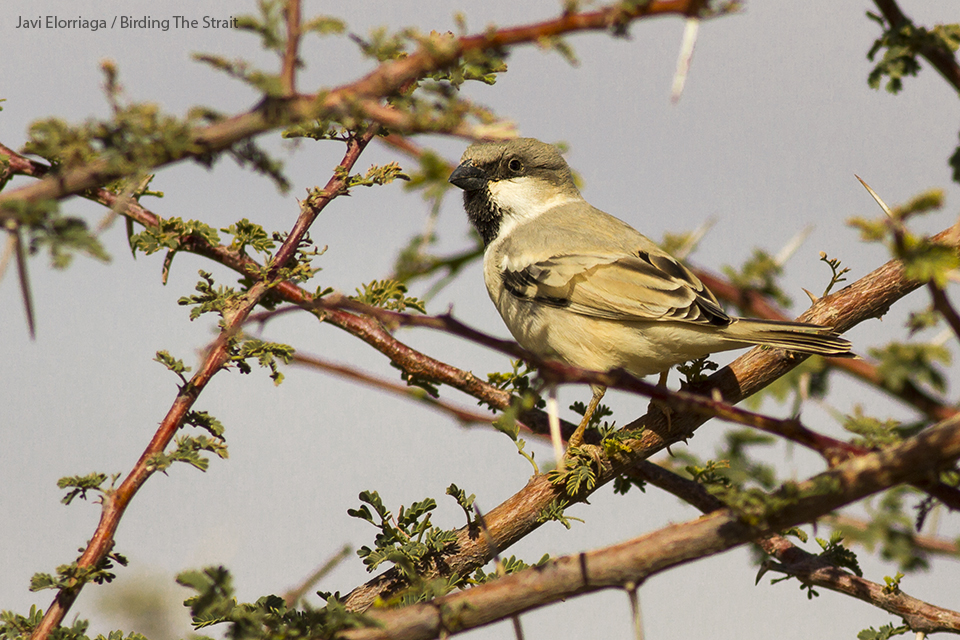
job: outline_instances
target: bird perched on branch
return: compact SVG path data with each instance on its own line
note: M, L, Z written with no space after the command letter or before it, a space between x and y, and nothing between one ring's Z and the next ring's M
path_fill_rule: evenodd
M759 345L810 354L849 357L851 344L827 327L812 324L740 318L727 315L716 298L692 272L628 224L588 204L577 189L570 169L557 148L530 137L503 142L471 144L448 180L464 191L464 209L485 244L483 270L486 287L506 326L521 346L543 358L554 358L585 369L603 371L621 368L637 377L664 373L675 365L716 352ZM589 418L589 410L571 442L580 438ZM594 387L593 408L603 393L603 388Z

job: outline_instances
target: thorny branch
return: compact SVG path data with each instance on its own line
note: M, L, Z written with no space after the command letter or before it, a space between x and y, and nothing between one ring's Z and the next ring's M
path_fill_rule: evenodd
M115 533L126 508L137 492L155 471L150 461L156 455L164 452L182 425L186 415L210 380L228 362L230 345L252 310L270 290L268 281L259 281L250 288L239 306L223 318L223 328L214 343L206 352L195 374L181 387L173 404L139 459L119 487L106 492L103 502L101 518L92 538L77 561L79 568L95 567L100 564L113 547ZM310 224L331 199L346 190L346 176L376 132L375 126L360 137L350 139L343 159L340 164L346 171L331 177L324 190L325 197L303 207L294 229L277 252L273 266L275 274L294 255ZM60 590L32 636L33 640L41 640L49 636L61 623L83 587L82 583L72 588Z
M696 520L665 527L644 536L599 550L556 559L543 566L525 570L477 587L397 610L370 610L368 614L381 626L347 631L343 635L351 640L429 639L471 629L581 594L640 584L652 575L695 559L713 555L777 531L816 519L830 511L902 482L921 481L931 469L951 466L960 454L960 420L951 418L890 449L849 460L794 487L784 506L761 514L745 514L722 508ZM919 631L960 631L960 614L905 597L884 599L874 594L877 606L896 608Z
M939 607L909 596L899 590L891 590L882 585L862 578L796 546L782 535L774 534L753 540L777 562L764 563L767 569L781 572L796 577L803 583L849 595L903 618L912 630L925 632L950 631L960 634L960 613ZM648 461L644 461L633 466L627 473L675 495L705 513L711 513L723 509L725 505L702 486Z
M322 119L357 117L377 122L377 117L370 110L381 108L383 99L394 95L409 83L451 65L468 52L498 50L506 47L535 42L573 32L605 30L643 18L664 15L688 15L700 7L703 0L654 0L648 3L637 3L628 8L618 3L589 12L565 13L552 20L510 28L489 30L477 35L457 37L434 34L413 53L401 59L384 62L363 78L328 91L309 94L295 94L282 98L265 100L252 110L194 131L189 149L175 153L168 152L149 167L139 167L137 171L154 169L187 159L204 157L227 149L238 142L293 123ZM3 210L4 203L16 200L33 203L44 200L61 199L130 175L130 173L111 169L105 160L97 160L43 179L36 183L0 194L0 222L12 217L12 213ZM293 87L293 62L288 58L284 64L284 79Z

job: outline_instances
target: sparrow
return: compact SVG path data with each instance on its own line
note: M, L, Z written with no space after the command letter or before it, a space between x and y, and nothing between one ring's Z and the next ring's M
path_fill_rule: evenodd
M620 368L638 377L664 373L675 365L714 353L757 345L826 356L851 356L851 344L827 327L806 323L739 318L726 313L713 293L689 269L627 223L590 205L581 195L570 168L555 146L528 137L503 142L479 143L469 146L448 181L462 189L464 210L484 243L483 274L487 291L511 334L521 346L542 358L553 358L585 369L604 372ZM604 389L594 386L594 408Z

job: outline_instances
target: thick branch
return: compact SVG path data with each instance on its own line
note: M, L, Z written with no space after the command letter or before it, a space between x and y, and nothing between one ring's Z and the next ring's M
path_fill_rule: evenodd
M876 365L865 359L834 358L829 360L830 366L883 391L909 405L935 421L945 420L958 412L956 408L929 394L909 380L903 381L901 386L895 388L888 384L880 374ZM744 291L727 280L717 275L697 268L696 274L721 300L737 306L742 312L751 317L781 320L790 319L786 314L761 295L750 291ZM948 237L943 241L950 241Z
M626 11L618 3L592 12L566 13L555 19L529 25L486 32L466 37L433 36L408 57L383 63L365 77L328 91L266 100L252 110L194 131L188 149L175 152L167 150L151 166L112 170L107 160L95 160L80 166L64 170L33 184L0 194L0 222L12 217L12 212L2 210L4 203L16 200L31 202L63 198L139 172L154 169L187 159L204 157L226 150L238 142L296 122L358 116L376 121L373 115L365 112L364 102L377 105L379 100L394 95L409 83L454 64L464 53L495 50L574 32L603 30L644 17L672 14L687 15L699 8L703 0L655 0Z
M932 470L950 466L960 455L960 419L950 419L891 449L850 460L797 486L787 506L770 512L743 517L726 508L691 522L669 526L636 539L596 551L560 558L541 567L528 569L481 586L421 604L388 611L367 612L381 626L347 631L342 635L352 640L413 640L433 638L471 629L575 596L604 589L638 585L652 575L687 562L721 552L767 534L819 518L830 511L900 483L925 479ZM912 621L920 632L960 630L960 613L943 610L947 616L913 616ZM913 615L908 606L904 611Z
M889 591L886 586L864 579L796 546L786 538L777 533L755 540L766 553L778 561L768 568L796 577L805 584L820 587L851 596L903 618L912 630L930 633L938 631L950 631L960 634L960 613L939 607L910 596L899 590ZM679 497L705 513L718 511L724 508L723 503L707 491L702 485L679 476L653 463L645 462L635 465L630 474Z

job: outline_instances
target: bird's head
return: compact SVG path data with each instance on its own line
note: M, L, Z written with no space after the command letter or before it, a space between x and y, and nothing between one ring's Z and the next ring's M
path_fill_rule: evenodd
M489 244L514 225L533 218L555 206L581 198L569 167L556 147L532 138L520 138L505 142L472 144L464 153L460 164L450 176L449 181L464 190L464 207L471 222L479 232L485 244Z

